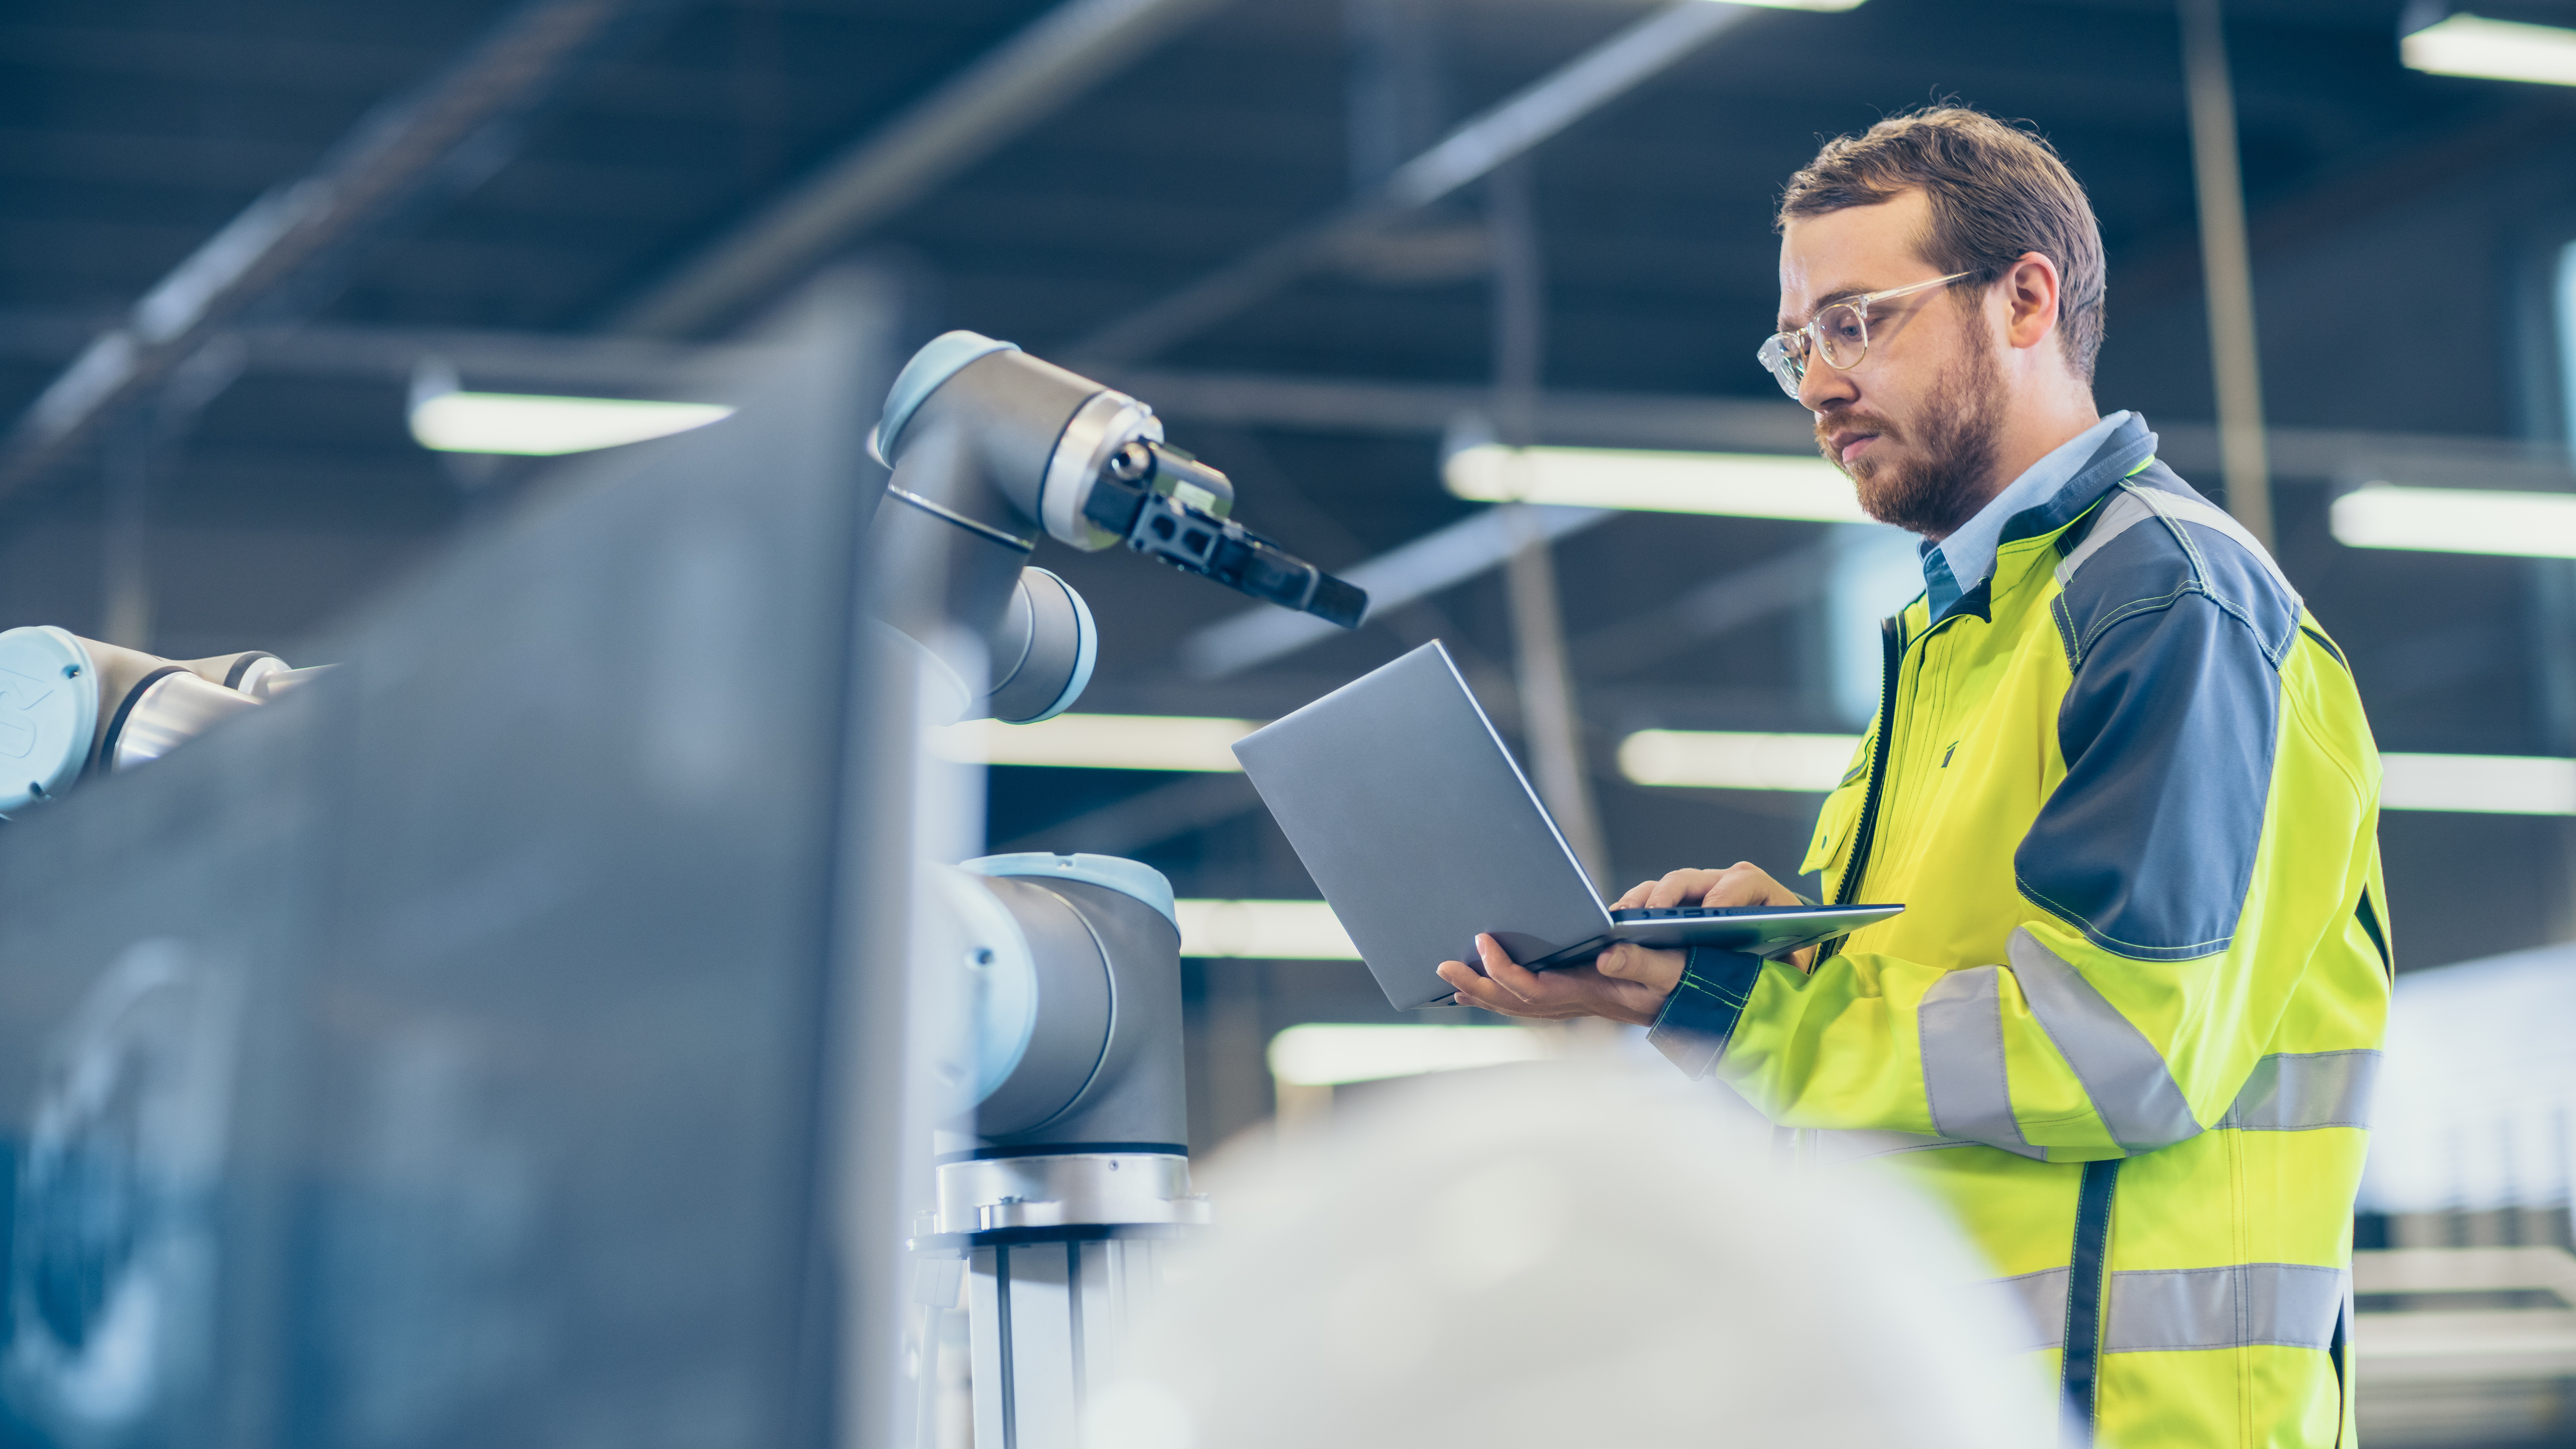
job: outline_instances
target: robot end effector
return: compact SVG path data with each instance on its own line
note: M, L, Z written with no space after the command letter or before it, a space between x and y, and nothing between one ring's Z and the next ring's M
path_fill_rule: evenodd
M870 449L895 472L871 541L879 617L953 666L951 632L961 629L981 646L991 688L964 711L1018 723L1040 720L1067 709L1089 681L1097 632L1077 593L1048 571L1025 565L1041 533L1088 552L1118 544L1272 603L1355 628L1366 610L1367 596L1229 519L1233 487L1222 473L1162 441L1162 426L1147 405L1004 343L962 330L937 337L910 360L892 387Z

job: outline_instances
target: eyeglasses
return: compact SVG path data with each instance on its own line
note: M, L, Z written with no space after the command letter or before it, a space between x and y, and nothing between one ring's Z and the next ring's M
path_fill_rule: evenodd
M1874 304L1965 280L1976 273L1962 272L1909 285L1870 293L1828 306L1803 327L1774 334L1758 349L1757 358L1792 399L1799 397L1811 355L1840 371L1857 367L1869 352L1869 308Z

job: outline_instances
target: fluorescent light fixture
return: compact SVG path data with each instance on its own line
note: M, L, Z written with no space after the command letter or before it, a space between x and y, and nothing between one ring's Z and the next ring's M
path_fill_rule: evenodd
M2499 492L2462 487L2394 487L2383 482L2368 482L2335 500L2328 520L2337 540L2357 549L2414 549L2431 554L2511 554L2538 559L2576 559L2576 496L2568 492Z
M417 398L410 411L411 433L422 446L435 451L532 456L555 456L610 447L673 435L721 420L736 411L729 405L684 402L447 391Z
M1621 743L1618 758L1623 775L1634 783L1656 786L1818 792L1833 790L1849 767L1858 736L1655 731L1636 732ZM2383 755L2382 808L2392 810L2551 815L2576 815L2576 758L2391 753Z
M2435 811L2543 815L2576 815L2576 758L2392 753L2382 755L2383 776L2381 802L2383 810Z
M2330 509L2330 527L2337 540L2354 547L2541 557L2576 557L2576 494L2403 487L2373 482L2335 499Z
M1865 0L1732 0L1732 3L1768 8L1789 9L1823 12L1838 12L1857 8Z
M1454 451L1443 463L1444 485L1455 496L1482 501L1514 501L1610 509L1843 522L1868 522L1849 479L1821 457L1557 447L1508 448L1498 444L1479 444Z
M2405 66L2430 73L2545 84L2576 85L2576 29L2488 19L2461 12L2401 38L2401 57Z
M1182 937L1181 954L1188 957L1293 960L1360 960L1361 956L1327 903L1319 900L1256 900L1184 899L1174 902Z
M1753 733L1649 730L1632 733L1620 743L1617 760L1624 777L1635 783L1652 786L1821 792L1834 790L1849 767L1860 737L1840 734Z
M1094 714L1065 714L1036 724L1012 725L982 719L928 731L929 748L937 755L957 762L1002 765L1221 773L1241 770L1229 746L1261 725L1258 721L1203 717Z
M1327 1086L1537 1060L1554 1055L1552 1042L1546 1034L1522 1027L1316 1023L1289 1027L1274 1036L1266 1054L1271 1073L1281 1083L1305 1086Z

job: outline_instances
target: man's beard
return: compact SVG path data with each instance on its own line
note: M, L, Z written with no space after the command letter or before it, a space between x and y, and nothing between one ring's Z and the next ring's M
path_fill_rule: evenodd
M1970 519L1989 500L2003 419L2003 379L1992 340L1979 329L1970 328L1971 350L1941 375L1919 418L1919 436L1911 440L1888 419L1868 414L1830 414L1817 425L1819 442L1829 461L1836 461L1828 436L1833 430L1860 424L1880 436L1847 473L1854 479L1859 503L1871 517L1921 535L1943 537ZM1911 449L1883 456L1889 442L1910 442Z

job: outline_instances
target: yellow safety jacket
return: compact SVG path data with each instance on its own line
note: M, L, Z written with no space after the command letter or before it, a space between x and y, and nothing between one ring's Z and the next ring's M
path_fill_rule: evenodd
M1713 1071L1823 1159L1880 1154L1950 1206L2034 1326L2029 1346L2051 1358L2071 1441L2135 1448L2351 1444L2350 1224L2393 971L2376 839L2379 762L2346 661L2259 544L2154 458L2155 436L2132 417L2052 499L2009 520L1990 577L1935 622L1922 598L1886 624L1883 703L1842 784L1825 802L1806 861L1837 902L1903 902L1904 913L1827 946L1811 971L1722 951L1695 951L1652 1036L1686 1071Z

